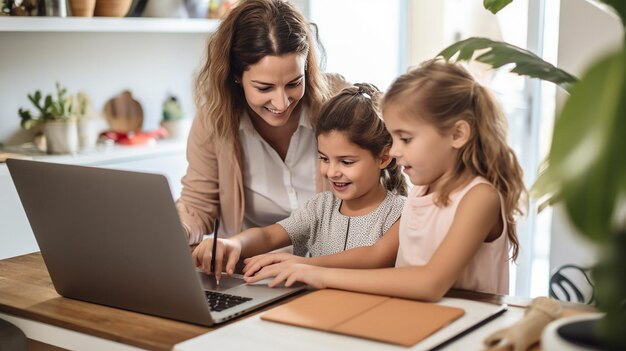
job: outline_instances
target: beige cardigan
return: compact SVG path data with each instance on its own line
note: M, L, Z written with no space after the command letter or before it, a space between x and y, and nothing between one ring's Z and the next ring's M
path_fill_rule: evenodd
M215 217L220 214L220 227L218 231L221 237L227 237L239 233L242 229L245 208L244 199L240 143L238 139L233 145L225 145L216 139L208 139L204 124L197 117L193 123L188 140L187 151L188 168L186 174L182 179L183 190L176 204L180 218L186 231L190 244L200 242L204 233L211 233ZM316 172L316 188L318 192L326 189L327 185L321 175L318 166L316 170L310 170Z

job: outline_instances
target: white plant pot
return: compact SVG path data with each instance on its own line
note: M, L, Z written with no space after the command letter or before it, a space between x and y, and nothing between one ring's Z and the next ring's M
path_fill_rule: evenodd
M147 2L146 6L142 14L143 17L155 17L178 18L187 18L188 15L182 0L153 0Z
M161 126L167 130L168 134L168 139L182 140L186 140L190 131L192 123L192 119L182 119L175 121L162 121Z
M89 118L83 118L78 120L77 126L78 128L78 133L79 149L82 151L89 150L93 149L96 145L98 140L100 129L100 124L97 119Z
M75 120L71 120L67 121L58 121L46 122L44 126L44 134L46 139L47 154L60 154L77 153L79 144L78 139L77 124Z

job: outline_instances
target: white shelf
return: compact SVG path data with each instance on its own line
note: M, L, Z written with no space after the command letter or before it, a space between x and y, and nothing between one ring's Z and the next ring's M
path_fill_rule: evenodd
M0 32L117 32L156 33L210 33L216 30L220 20L212 19L161 18L140 18L128 17L120 18L98 17L89 18L85 17L18 17L0 16Z
M47 162L90 166L101 166L116 163L141 160L169 155L184 155L186 148L186 141L164 140L160 140L156 144L148 145L134 146L112 145L108 147L100 147L90 151L80 152L76 154L62 155L48 155L44 154L28 155L34 160ZM0 163L0 176L8 174L8 170L5 163Z

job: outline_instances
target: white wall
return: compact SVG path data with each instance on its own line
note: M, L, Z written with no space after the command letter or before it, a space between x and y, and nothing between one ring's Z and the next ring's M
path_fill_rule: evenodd
M367 82L375 84L380 90L385 90L398 75L404 71L404 67L400 67L401 37L400 29L402 21L400 17L400 1L352 0L331 1L327 0L309 0L309 19L319 27L321 40L327 52L327 71L339 73L345 76L351 82Z
M20 130L18 108L35 109L27 98L27 94L39 89L45 94L54 92L56 80L67 87L69 92L84 91L91 97L95 109L101 110L107 100L125 89L131 90L135 99L144 106L144 130L155 129L161 118L161 105L169 92L180 98L186 113L192 114L194 110L192 95L193 76L203 54L207 34L135 33L52 33L0 32L0 141L8 146L30 140L30 134Z

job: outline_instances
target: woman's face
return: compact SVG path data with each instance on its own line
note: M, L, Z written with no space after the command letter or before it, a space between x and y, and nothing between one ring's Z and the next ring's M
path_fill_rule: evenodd
M305 90L305 69L306 55L291 53L280 56L266 56L243 72L240 79L244 92L246 100L251 110L258 115L263 122L270 126L279 127L286 125L293 111L304 94Z

